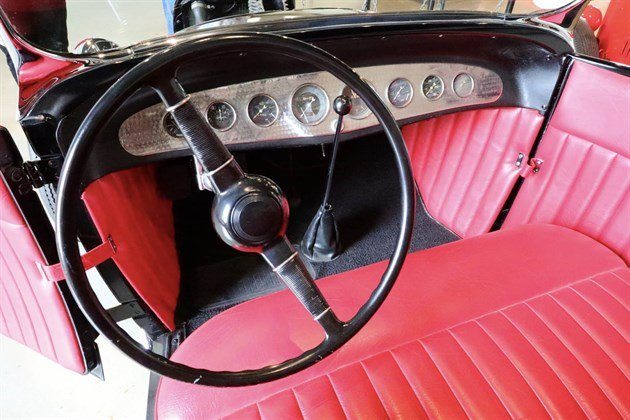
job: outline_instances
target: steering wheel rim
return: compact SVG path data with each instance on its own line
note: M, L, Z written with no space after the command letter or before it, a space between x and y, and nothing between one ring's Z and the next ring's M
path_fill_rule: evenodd
M60 259L70 289L80 308L96 329L133 360L156 373L183 382L222 387L252 385L285 377L313 365L339 348L354 336L378 310L391 289L401 269L410 244L415 202L415 190L408 155L400 129L390 111L374 91L347 65L327 52L305 42L277 35L253 33L238 33L184 42L151 56L131 69L109 88L91 109L79 128L65 157L58 186L58 200L56 241ZM370 108L382 126L394 154L400 185L400 231L389 263L378 284L368 299L350 321L346 323L335 341L325 340L318 346L282 363L257 369L240 371L213 371L195 368L169 360L144 348L127 334L108 314L91 288L82 264L77 238L77 224L83 177L88 159L93 147L95 135L113 110L161 70L166 69L183 60L252 49L259 52L282 55L310 63L321 70L329 72L351 88Z

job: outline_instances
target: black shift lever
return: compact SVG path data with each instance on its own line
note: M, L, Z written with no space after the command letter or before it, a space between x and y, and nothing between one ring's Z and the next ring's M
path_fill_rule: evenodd
M340 134L342 129L343 117L349 113L352 107L351 99L340 94L333 102L333 109L338 114L338 118L333 143L333 148L327 175L326 187L322 203L316 214L306 230L300 246L302 253L308 258L313 261L321 262L330 261L338 256L340 252L339 234L337 224L335 220L332 206L329 202L335 165L337 156L340 138Z

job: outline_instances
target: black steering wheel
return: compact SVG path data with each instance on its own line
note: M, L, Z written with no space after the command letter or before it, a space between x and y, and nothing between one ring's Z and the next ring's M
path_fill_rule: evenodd
M408 156L400 129L386 106L372 89L348 66L330 54L312 45L290 38L268 34L240 33L183 42L150 57L130 70L107 90L90 111L78 130L65 158L58 189L57 246L68 284L81 309L97 330L127 355L145 367L161 375L185 382L216 386L238 386L251 385L282 378L306 368L325 358L349 340L365 325L378 309L390 291L401 269L408 250L412 231L415 199L413 181ZM299 356L276 365L245 371L210 371L173 362L144 348L127 334L107 313L90 287L80 256L77 238L77 225L82 189L82 179L95 137L113 111L139 88L149 85L157 92L179 127L203 170L202 182L206 188L215 192L211 217L218 234L230 245L239 250L261 254L274 272L280 277L324 330L325 338L319 345ZM179 64L204 56L248 51L278 54L304 61L337 77L365 101L380 123L394 152L400 186L400 230L394 251L379 284L353 318L346 322L339 320L320 292L304 263L285 235L288 218L288 204L279 187L269 179L260 176L245 174L196 108L189 102L189 98L176 78L176 70Z

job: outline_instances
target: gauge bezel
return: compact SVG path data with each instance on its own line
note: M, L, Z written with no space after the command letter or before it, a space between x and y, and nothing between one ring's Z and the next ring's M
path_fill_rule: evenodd
M162 120L162 127L169 137L181 139L185 137L179 128L178 126L179 135L173 135L166 126L167 118L170 118L175 125L177 126L177 124L174 119L174 118L170 112L167 112L163 115Z
M404 77L397 77L388 84L386 88L385 96L390 104L396 108L401 109L406 107L411 103L413 99L415 94L415 90L412 82L408 79ZM393 103L389 95L389 91L392 85L398 81L403 81L407 83L411 90L410 98L402 105L397 105Z
M228 101L224 100L217 100L210 103L206 108L205 116L206 120L210 125L214 129L220 132L225 132L230 130L236 123L238 116L236 110ZM211 107L217 104L223 104L227 105L232 110L234 117L229 127L222 129L214 127L209 117L209 112Z
M462 99L468 98L469 97L473 95L476 85L474 77L469 73L465 71L459 73L453 78L452 85L452 89L456 96ZM472 83L471 91L468 95L462 96L458 93L455 87L455 83L458 77L463 76L463 75L468 76L470 79Z
M420 85L420 89L422 94L427 100L432 101L436 101L440 99L444 94L445 90L445 86L444 79L440 76L436 74L430 74L423 78L422 81ZM439 79L441 83L441 90L438 96L434 98L429 98L424 91L424 85L427 80L428 79L432 77L435 77Z
M364 113L357 116L356 115L352 115L351 112L347 114L348 117L355 120L362 120L368 117L372 114L372 110L368 107L367 107L365 112ZM367 83L370 88L375 92L377 92L373 85L371 81L364 79L362 80L366 83ZM343 85L342 90L341 88L340 94L343 95L344 89L349 88L347 85Z
M265 93L259 93L254 95L247 101L246 110L247 115L250 122L254 124L257 127L265 128L270 126L274 124L279 118L281 110L279 105L275 98L269 94ZM263 97L263 96L271 99L276 107L277 112L274 119L270 123L266 124L259 124L255 122L250 114L249 109L252 102L255 98L259 97Z
M292 91L289 100L289 107L291 111L291 115L301 124L309 126L314 126L319 124L324 121L329 114L330 110L330 99L325 89L321 86L315 83L305 83L300 85ZM323 94L326 100L324 104L325 108L320 118L312 122L304 122L299 119L295 114L293 107L293 101L297 92L301 89L310 86L320 90Z

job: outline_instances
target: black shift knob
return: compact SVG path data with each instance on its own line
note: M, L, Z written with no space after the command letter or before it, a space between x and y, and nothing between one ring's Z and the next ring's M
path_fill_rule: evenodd
M338 95L333 102L333 108L336 113L341 116L347 115L350 111L352 107L352 102L349 97L342 95Z

